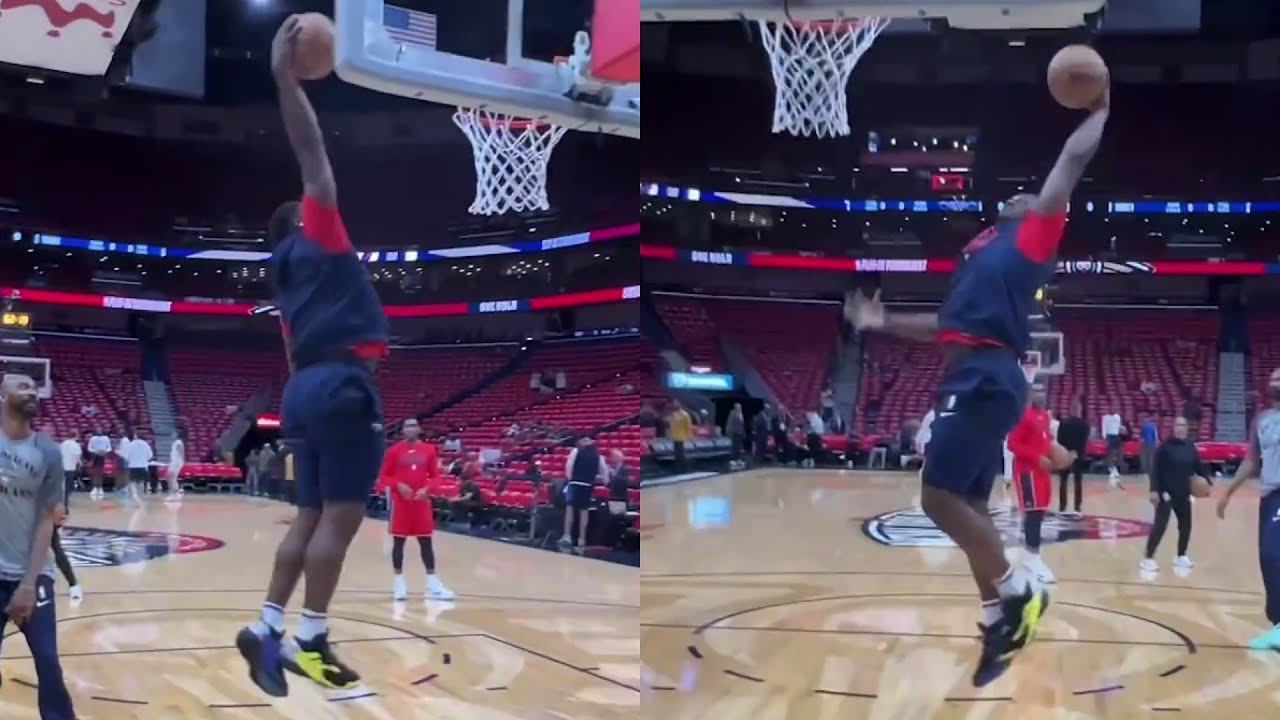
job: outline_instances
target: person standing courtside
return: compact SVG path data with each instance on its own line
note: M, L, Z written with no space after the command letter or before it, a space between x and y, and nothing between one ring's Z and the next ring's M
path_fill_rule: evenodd
M1100 430L1106 442L1108 456L1109 474L1109 481L1112 487L1121 487L1120 474L1120 466L1123 460L1123 441L1121 435L1123 428L1122 420L1119 414L1113 411L1102 416Z
M582 437L578 443L578 447L571 451L566 463L565 474L567 479L566 494L567 503L564 525L564 533L559 542L561 549L568 549L574 546L572 538L573 522L576 515L578 522L578 536L576 546L579 554L585 549L590 509L592 505L594 486L598 483L602 484L607 481L608 469L593 439L589 437Z
M90 471L92 486L90 493L91 499L101 499L104 495L103 489L106 457L111 451L110 439L100 430L96 430L87 442L87 449L90 456Z
M6 374L0 384L0 523L0 619L0 637L7 637L7 624L14 621L26 639L37 678L37 703L41 720L75 720L76 715L60 663L57 641L58 624L55 612L53 570L50 561L55 524L65 516L63 478L58 447L49 436L36 433L31 424L39 409L34 380L26 375Z
M1140 461L1141 471L1148 476L1149 481L1153 468L1153 464L1157 447L1160 445L1157 423L1153 416L1147 414L1140 428Z
M1224 519L1230 499L1243 483L1253 478L1258 478L1260 496L1258 522L1259 559L1265 597L1265 615L1272 627L1250 641L1248 647L1255 650L1280 650L1280 368L1276 368L1269 376L1270 405L1259 412L1250 431L1246 455L1226 491L1217 504L1216 512L1219 519Z
M688 468L686 453L686 447L693 437L693 425L691 417L678 400L672 400L672 409L668 419L668 437L672 441L673 447L675 466L677 472L686 472Z
M729 414L726 422L725 431L730 440L731 446L730 470L741 469L745 464L743 460L743 450L745 443L745 436L746 430L742 407L740 403L735 403Z
M83 464L83 450L77 439L78 431L72 430L60 444L59 448L64 476L65 490L69 503L69 497L74 488L80 469Z
M1070 452L1075 453L1075 458L1071 464L1058 470L1059 484L1059 514L1068 517L1082 517L1083 485L1083 474L1088 462L1086 455L1086 448L1090 431L1088 423L1083 417L1078 402L1073 408L1072 413L1060 421L1056 434L1057 443ZM1074 480L1074 500L1072 510L1068 510L1068 477Z
M1155 516L1146 546L1145 556L1140 565L1143 571L1154 572L1160 569L1154 555L1167 527L1171 513L1176 516L1178 524L1178 539L1177 554L1173 564L1177 568L1189 569L1194 565L1187 554L1192 529L1191 502L1191 482L1197 476L1206 480L1208 473L1193 442L1188 439L1188 420L1184 417L1177 417L1173 427L1173 436L1156 448L1149 471L1150 483L1150 499L1155 508Z

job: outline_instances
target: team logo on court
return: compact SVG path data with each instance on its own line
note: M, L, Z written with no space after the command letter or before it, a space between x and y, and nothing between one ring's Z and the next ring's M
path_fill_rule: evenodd
M62 545L73 566L117 566L138 563L175 554L186 554L204 552L218 549L224 546L224 542L213 538L191 535L154 532L138 532L64 526L61 530Z
M866 536L881 544L894 547L954 547L954 543L917 507L884 513L865 521L861 527ZM1054 543L1078 540L1121 539L1147 536L1151 527L1150 523L1133 519L1097 516L1085 516L1078 518L1069 518L1050 513L1046 515L1042 528L1042 543ZM994 522L1005 539L1020 537L1022 520L1020 515L1003 508L993 511Z

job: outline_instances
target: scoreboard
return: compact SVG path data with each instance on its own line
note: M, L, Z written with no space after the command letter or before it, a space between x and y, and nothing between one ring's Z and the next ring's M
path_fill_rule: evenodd
M29 347L32 342L32 319L29 313L6 308L0 312L0 345L6 353Z

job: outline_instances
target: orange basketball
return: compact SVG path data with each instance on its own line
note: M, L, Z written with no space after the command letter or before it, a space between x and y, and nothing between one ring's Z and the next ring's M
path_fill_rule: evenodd
M1073 459L1069 451L1059 444L1053 443L1050 456L1055 469L1064 469L1071 465Z
M335 29L332 20L321 13L312 12L299 15L297 21L299 25L299 35L293 58L294 73L303 80L320 80L333 72L335 61L334 57Z
M1071 45L1063 48L1056 53L1050 62L1048 70L1048 85L1051 94L1058 103L1070 109L1083 109L1092 106L1107 88L1109 83L1109 70L1101 57L1093 48L1083 45Z
M1194 497L1203 498L1209 497L1212 493L1212 486L1205 478L1198 476L1193 476L1191 483L1191 493Z

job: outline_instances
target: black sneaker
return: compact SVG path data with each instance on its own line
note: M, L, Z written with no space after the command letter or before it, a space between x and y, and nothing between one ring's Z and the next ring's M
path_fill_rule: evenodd
M982 635L982 650L979 662L972 679L972 684L980 689L1002 676L1016 657L1034 637L1040 621L1049 605L1049 594L1041 589L1035 589L1029 586L1023 595L1004 599L1001 604L1002 618L989 626L978 625Z
M297 649L292 654L286 653L282 662L284 668L297 675L307 678L324 687L332 689L349 689L359 685L360 675L337 659L330 647L326 633L307 641L295 638Z
M251 628L245 627L237 635L236 646L248 665L250 680L271 697L284 697L288 695L287 681L282 668L281 647L283 635L273 630L265 637L258 634Z

